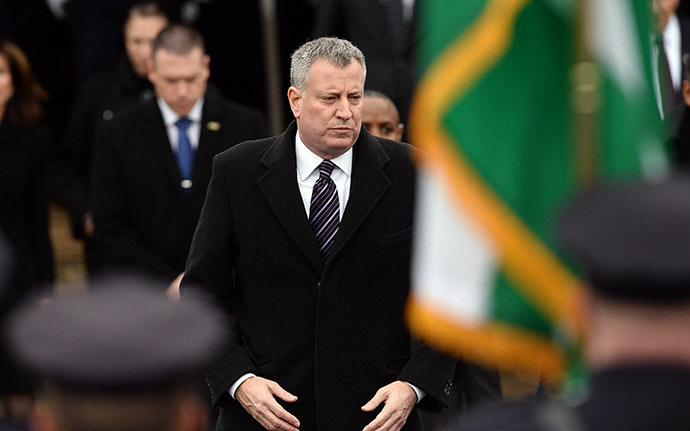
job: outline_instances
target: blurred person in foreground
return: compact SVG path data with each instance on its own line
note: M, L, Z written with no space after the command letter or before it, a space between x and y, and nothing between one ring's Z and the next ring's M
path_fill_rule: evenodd
M456 425L461 431L496 430L555 430L590 431L609 430L648 431L659 430L670 431L690 429L690 277L690 177L683 175L656 182L637 182L597 187L579 198L564 211L559 220L560 242L583 266L588 279L585 319L589 326L585 337L585 356L591 370L590 389L583 398L538 402L530 405L498 407L474 412Z
M55 181L52 188L55 199L69 210L73 236L86 240L86 264L92 275L98 266L97 252L91 241L94 230L93 218L89 203L89 192L91 188L91 168L97 132L105 124L117 117L125 107L154 98L153 87L147 77L149 60L152 52L154 39L169 22L168 14L157 1L138 1L131 6L123 27L124 44L126 53L115 70L104 72L92 78L84 84L74 105L64 137L56 157Z
M95 223L94 240L104 272L126 268L164 279L175 290L185 266L189 249L211 175L212 157L242 141L266 136L266 123L259 112L226 100L215 90L208 85L210 58L206 55L203 38L195 28L179 24L174 24L165 28L154 41L152 57L149 61L149 78L153 84L156 97L125 110L101 129L98 138L92 178L91 203Z
M204 431L206 426L206 409L195 388L195 380L201 369L216 354L219 343L227 336L222 315L193 301L175 302L167 299L153 281L135 278L115 278L95 282L89 290L56 298L44 305L32 303L19 308L8 320L9 340L19 363L35 373L41 382L31 420L31 429L35 431Z
M410 145L374 137L361 127L366 64L362 52L345 39L321 38L305 43L293 53L288 100L295 119L281 136L243 143L215 156L208 194L193 242L182 288L188 283L205 287L220 307L234 314L237 339L226 344L224 356L206 373L216 406L221 406L217 429L244 431L275 430L330 431L353 430L378 431L422 430L419 408L438 410L447 405L454 362L423 345L414 344L402 318L410 286L409 273L416 173Z
M11 281L10 295L19 296L40 285L53 282L54 276L52 248L49 235L48 212L48 191L49 157L52 145L49 131L41 122L43 115L42 103L48 96L35 79L28 59L19 47L6 39L0 39L0 196L0 230L4 231L17 263L16 271Z

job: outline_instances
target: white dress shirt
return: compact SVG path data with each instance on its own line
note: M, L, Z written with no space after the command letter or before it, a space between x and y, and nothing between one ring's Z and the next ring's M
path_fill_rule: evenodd
M157 102L161 112L171 147L173 152L177 154L179 135L179 131L175 123L182 117L174 111L160 98L157 98ZM191 110L186 116L191 122L187 130L187 134L191 145L194 150L198 149L200 139L202 112L204 98L199 98Z
M309 149L308 149L301 139L298 132L295 139L295 146L297 177L297 181L307 216L309 219L311 199L314 185L320 174L319 166L324 160ZM335 184L338 192L340 215L340 221L342 219L347 202L349 198L353 156L353 150L351 147L347 152L331 160L335 165L331 177Z
M676 14L671 15L667 24L663 32L664 48L668 63L672 80L674 91L678 91L680 89L682 81L682 57L681 32L679 20Z

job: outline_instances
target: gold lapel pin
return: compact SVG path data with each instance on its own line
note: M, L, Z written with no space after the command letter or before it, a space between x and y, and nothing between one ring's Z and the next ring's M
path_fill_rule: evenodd
M219 123L215 121L209 121L207 124L207 129L211 131L216 131L220 130L221 126L220 123Z

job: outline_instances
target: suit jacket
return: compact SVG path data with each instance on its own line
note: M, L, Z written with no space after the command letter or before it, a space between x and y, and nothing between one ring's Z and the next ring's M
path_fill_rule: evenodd
M207 197L192 246L183 284L204 286L218 304L236 316L236 339L229 343L220 360L209 371L207 376L214 402L222 407L217 429L260 430L260 426L226 391L241 376L248 372L276 381L300 400L285 407L301 421L301 431L361 429L377 415L359 410L379 388L399 379L410 382L428 393L419 405L437 409L446 404L455 361L412 342L402 317L408 293L415 175L408 145L374 137L363 129L355 145L350 197L328 259L323 260L307 218L296 180L295 141L296 125L294 121L282 135L236 146L214 158L212 176ZM415 409L404 429L421 430L420 413Z
M97 144L93 173L91 203L96 228L94 242L105 270L120 266L132 267L171 280L183 271L194 230L202 207L211 173L211 160L214 155L244 140L265 136L265 123L260 113L223 100L218 93L208 90L203 108L200 141L195 157L191 190L183 189L175 155L171 148L161 114L155 99L144 102L127 110L102 128Z

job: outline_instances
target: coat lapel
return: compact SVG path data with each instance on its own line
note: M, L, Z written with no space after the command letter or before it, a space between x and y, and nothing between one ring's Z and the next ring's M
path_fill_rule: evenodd
M296 161L294 149L294 136L296 132L296 124L294 121L281 136L280 135L260 160L267 168L267 172L257 180L257 184L272 210L297 246L308 259L317 271L321 272L324 266L324 262L308 221L297 184L296 173Z
M176 157L172 150L162 116L156 102L156 98L147 102L147 108L144 115L144 127L148 142L154 149L157 154L156 158L160 163L168 178L171 185L182 197L182 190L180 186L181 179L177 162Z
M359 138L354 147L353 168L350 190L350 196L337 234L330 255L331 261L340 252L371 213L390 186L390 180L382 169L389 161L389 157L375 138L362 128Z
M211 160L217 152L217 148L218 140L222 133L228 132L220 129L224 122L223 114L219 108L219 102L218 97L214 92L208 91L204 103L200 127L199 145L196 151L192 176L194 184L203 184L208 182L208 174L210 170ZM192 189L194 194L206 192L206 187L195 187Z

